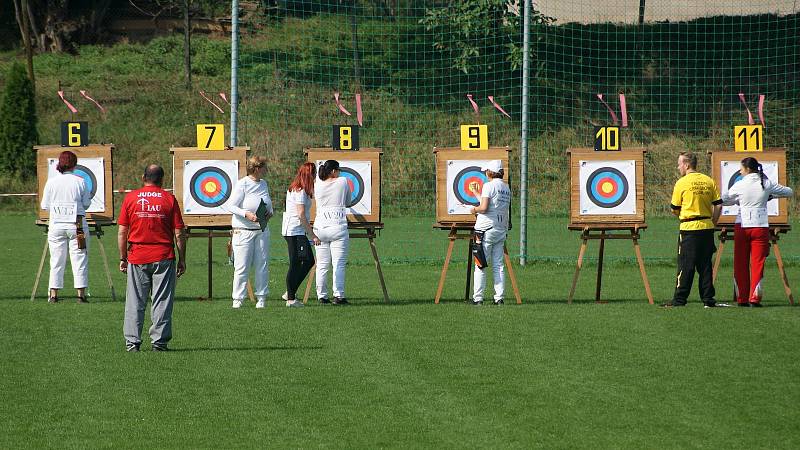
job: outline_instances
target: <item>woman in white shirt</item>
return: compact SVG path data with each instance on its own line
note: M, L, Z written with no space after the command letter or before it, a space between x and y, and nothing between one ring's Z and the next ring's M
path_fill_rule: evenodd
M318 300L323 304L331 303L327 294L327 276L332 264L333 268L333 304L340 305L348 305L345 295L345 269L349 245L349 237L346 214L346 206L351 194L349 187L345 178L339 177L339 163L334 160L328 160L318 168L318 179L315 183L314 190L316 205L316 212L313 229L320 242L317 249L316 283Z
M85 291L88 284L88 241L85 237L89 235L88 226L85 218L86 210L91 204L91 197L82 177L72 174L77 162L77 157L73 152L65 151L60 154L56 169L59 174L47 180L42 194L41 209L49 211L48 242L50 254L49 303L59 302L58 290L63 288L63 279L67 253L69 254L73 273L74 286L77 291L78 303L87 303Z
M264 308L266 297L269 291L268 287L269 273L268 269L270 236L268 227L262 230L256 212L263 201L265 207L267 220L273 216L273 207L266 181L262 179L266 171L266 158L254 156L248 160L246 168L247 176L239 180L234 188L226 207L232 214L232 244L234 263L234 271L232 295L233 300L232 307L236 309L241 307L246 296L248 276L251 266L254 271L254 290L257 300L256 308Z
M740 173L743 177L734 184L722 198L724 205L738 205L740 209L735 222L734 245L734 277L738 306L761 307L763 267L770 248L770 237L767 204L771 198L788 197L793 195L792 189L781 185L765 177L762 166L754 157L746 157L741 162Z
M503 181L504 171L501 160L492 160L481 168L489 180L483 185L481 192L471 187L473 194L481 200L479 206L471 208L471 212L477 216L474 228L475 242L472 253L475 257L473 305L482 305L486 281L484 270L488 263L492 268L494 287L494 305L504 304L504 248L509 222L509 210L511 198L511 191L507 183Z
M315 262L310 243L317 245L321 244L310 224L311 199L314 195L314 186L316 174L316 166L309 162L303 164L299 167L296 175L289 187L286 194L286 210L283 217L282 228L282 234L287 242L289 258L289 267L286 277L286 292L283 297L287 307L302 307L303 303L296 299L297 290Z

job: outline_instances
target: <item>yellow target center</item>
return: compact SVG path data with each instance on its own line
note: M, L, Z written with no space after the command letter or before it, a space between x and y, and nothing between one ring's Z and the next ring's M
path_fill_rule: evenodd
M212 182L207 182L205 185L205 191L211 193L216 192L217 188L216 184Z
M612 192L614 188L612 183L608 182L606 182L602 184L601 189L604 193L608 194Z

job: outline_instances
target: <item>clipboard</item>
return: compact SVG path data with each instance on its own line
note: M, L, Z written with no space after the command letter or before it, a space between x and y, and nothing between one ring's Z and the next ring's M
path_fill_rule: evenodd
M262 198L255 214L257 218L261 231L267 228L268 220L267 215L268 211L267 207L265 203Z

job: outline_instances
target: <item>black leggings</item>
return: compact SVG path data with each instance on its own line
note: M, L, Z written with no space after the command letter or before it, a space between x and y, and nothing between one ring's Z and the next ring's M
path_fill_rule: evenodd
M290 301L296 299L296 292L300 285L315 263L314 255L311 249L312 245L304 234L296 236L284 236L288 246L289 264L289 268L286 277L286 282L287 296Z

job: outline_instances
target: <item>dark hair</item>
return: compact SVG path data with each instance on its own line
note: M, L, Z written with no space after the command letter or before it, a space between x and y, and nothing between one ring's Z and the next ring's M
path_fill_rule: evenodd
M492 179L496 178L503 179L504 177L504 169L501 168L498 172L495 172L490 170L486 170L488 178L492 178Z
M760 178L762 189L764 188L764 182L765 176L763 172L763 167L755 158L751 157L747 157L741 160L742 166L747 167L751 173L758 173Z
M58 172L62 173L73 170L77 164L77 157L74 152L68 151L63 151L59 156L58 163L56 168Z
M288 190L292 192L303 190L311 198L313 198L314 192L314 178L316 174L316 167L312 162L308 162L301 165L298 169L296 176L289 186Z
M334 170L338 170L340 166L338 162L334 160L328 160L319 167L318 171L318 175L321 181L327 180L330 176Z
M164 171L162 167L154 164L146 167L143 176L143 180L148 183L155 184L153 185L161 186L163 179L164 175Z
M697 168L697 155L691 152L681 152L680 155L688 164L689 166L692 170L696 170Z

